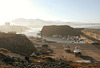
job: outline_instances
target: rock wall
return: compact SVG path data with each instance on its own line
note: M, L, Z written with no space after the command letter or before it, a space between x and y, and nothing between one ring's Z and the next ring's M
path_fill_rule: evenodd
M100 29L85 29L81 31L86 35L91 37L97 40L100 40Z
M62 25L58 26L54 25L55 26L51 25L53 26L44 26L42 30L42 36L47 36L60 35L64 36L67 35L65 36L70 35L75 35L73 36L78 35L78 37L81 33L82 35L81 30L83 29L79 28L73 28L67 25Z
M84 41L88 43L91 43L94 42L90 39L89 39L86 37L82 35L81 36L80 35L81 39L85 40Z

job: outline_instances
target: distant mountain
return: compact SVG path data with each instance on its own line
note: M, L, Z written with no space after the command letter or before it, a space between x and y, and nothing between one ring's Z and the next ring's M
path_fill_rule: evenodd
M10 22L13 24L18 25L20 25L32 27L43 27L45 25L64 25L63 22L59 21L46 21L39 19L29 19L20 18L16 19Z
M29 19L20 18L16 19L10 22L13 24L18 25L20 25L27 26L31 28L36 27L42 27L48 25L69 25L73 27L79 26L77 27L82 26L80 27L84 26L88 26L86 27L90 26L88 27L93 26L100 26L100 23L86 23L74 22L70 22L56 21L46 21L39 19Z
M29 19L19 18L12 21L12 23L19 25L35 25L39 24L39 25L43 23L46 24L46 22L42 20L38 19Z

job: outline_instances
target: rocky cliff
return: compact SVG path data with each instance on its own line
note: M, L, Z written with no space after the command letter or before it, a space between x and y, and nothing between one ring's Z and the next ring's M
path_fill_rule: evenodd
M91 37L97 40L100 40L100 29L87 29L87 28L81 31L86 35Z
M51 25L53 26L44 26L42 30L42 36L47 36L60 35L64 36L67 35L65 36L70 35L78 35L78 37L81 33L82 28L81 30L81 28L73 28L67 25L62 25L58 26L54 25L55 26Z
M100 43L100 34L99 36L100 32L100 29L92 29L84 28L86 29L82 30L83 35L81 36L86 42L90 43L97 42L95 43ZM84 39L83 37L84 35Z

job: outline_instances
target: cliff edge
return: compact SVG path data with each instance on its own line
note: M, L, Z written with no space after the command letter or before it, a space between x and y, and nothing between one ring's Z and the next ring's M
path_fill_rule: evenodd
M67 25L62 25L58 26L54 25L55 26L51 25L53 26L44 26L42 30L42 36L50 36L48 37L55 35L60 35L64 36L67 35L65 36L70 35L75 35L73 36L77 35L80 36L78 35L83 34L81 32L82 28L73 28Z

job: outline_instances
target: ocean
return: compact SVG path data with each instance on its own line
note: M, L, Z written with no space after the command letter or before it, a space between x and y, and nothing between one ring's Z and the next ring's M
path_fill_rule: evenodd
M39 37L41 37L36 34L40 32L42 28L32 28L28 30L26 30L26 31L21 33L21 34L25 34L27 36Z

